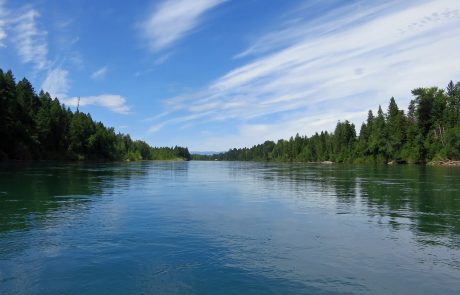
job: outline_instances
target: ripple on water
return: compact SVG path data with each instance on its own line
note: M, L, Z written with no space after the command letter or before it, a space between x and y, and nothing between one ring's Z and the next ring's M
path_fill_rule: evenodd
M0 181L0 294L51 293L210 293L349 294L428 293L455 294L460 280L460 197L460 171L424 168L416 166L380 167L333 165L221 162L142 162L144 163L70 164L18 168L3 171Z

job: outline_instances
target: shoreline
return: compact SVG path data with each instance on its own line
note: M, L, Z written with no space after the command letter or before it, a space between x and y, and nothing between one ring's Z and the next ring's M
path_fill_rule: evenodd
M441 160L437 161L431 161L426 164L429 166L434 166L451 167L460 167L460 160Z
M210 160L192 159L192 161L201 161L205 162L218 161L227 161L232 162L236 161L243 162L258 162L275 163L279 163L312 164L318 164L327 166L329 165L340 164L363 165L372 165L395 166L416 165L421 166L444 167L460 167L460 160L443 160L423 162L411 163L399 161L391 161L386 163L358 162L345 162L323 161L310 161L306 162L292 161L271 161L249 160Z

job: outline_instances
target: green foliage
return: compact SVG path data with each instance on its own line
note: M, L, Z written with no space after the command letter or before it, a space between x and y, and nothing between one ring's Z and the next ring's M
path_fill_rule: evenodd
M446 132L445 138L446 144L445 152L447 157L451 159L460 159L460 127L455 127L448 129Z
M355 126L347 121L343 122L338 122L333 133L324 132L318 133L310 137L297 135L289 140L279 140L275 143L271 141L250 148L232 149L224 153L208 156L193 155L193 159L202 160L230 160L319 162L325 161L365 163L385 163L389 162L404 163L424 163L429 161L446 159L460 160L460 82L455 84L451 81L448 85L446 91L435 87L427 88L419 88L411 91L415 98L410 102L407 115L398 106L394 98L390 99L389 105L386 113L379 107L376 117L370 109L366 122L361 125L359 136L356 135Z
M151 160L191 159L190 154L187 148L180 147L168 148L170 147L155 148L140 140L132 140L129 135L115 133L114 129L105 127L101 122L95 122L90 115L78 111L74 113L59 102L57 98L52 99L49 94L42 91L37 95L29 81L23 79L16 84L13 74L9 71L4 73L0 68L0 160L14 159L19 160L124 160L128 161Z

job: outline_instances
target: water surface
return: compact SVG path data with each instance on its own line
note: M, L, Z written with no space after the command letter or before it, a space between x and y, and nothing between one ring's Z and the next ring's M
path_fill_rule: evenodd
M321 294L457 294L460 289L460 169L413 166L364 166L227 162L140 162L101 164L10 164L0 166L0 294Z

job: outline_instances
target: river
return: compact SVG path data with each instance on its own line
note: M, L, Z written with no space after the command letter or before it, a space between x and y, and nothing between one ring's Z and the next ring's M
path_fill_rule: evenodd
M0 294L348 294L458 294L460 287L460 168L412 166L370 166L235 162L193 162L70 163L1 164L0 169Z

